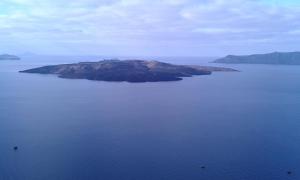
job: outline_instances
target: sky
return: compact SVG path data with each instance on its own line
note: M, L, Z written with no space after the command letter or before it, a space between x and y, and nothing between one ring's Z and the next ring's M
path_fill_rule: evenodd
M12 53L17 54L26 53L68 55L96 55L133 56L221 56L229 54L245 54L264 53L276 51L300 51L300 0L71 0L0 0L0 53Z

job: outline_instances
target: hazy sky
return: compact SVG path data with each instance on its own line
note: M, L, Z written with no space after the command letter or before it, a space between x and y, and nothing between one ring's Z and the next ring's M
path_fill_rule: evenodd
M300 50L300 0L0 0L0 53L16 53L31 52L41 54L74 54L123 55L177 56L217 56L229 54L237 54L260 53L276 51L293 51Z

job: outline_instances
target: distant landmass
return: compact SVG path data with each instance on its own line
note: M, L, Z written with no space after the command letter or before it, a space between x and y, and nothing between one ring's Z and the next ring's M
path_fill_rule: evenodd
M0 54L0 60L20 60L20 58L18 56L6 54L2 54L1 56Z
M183 77L190 77L194 75L210 75L214 71L237 71L230 68L215 67L203 66L181 65L176 65L155 61L133 60L104 60L97 62L84 62L72 64L66 64L46 66L27 70L19 72L26 73L53 74L57 74L59 78L79 79L83 79L105 81L116 81L139 82L147 82L170 81L175 81L182 80Z
M280 52L272 52L274 53L264 54L258 54L242 56L229 55L223 58L218 59L213 62L215 63L220 63L239 64L273 64L292 65L300 65L300 52L284 52L286 53Z

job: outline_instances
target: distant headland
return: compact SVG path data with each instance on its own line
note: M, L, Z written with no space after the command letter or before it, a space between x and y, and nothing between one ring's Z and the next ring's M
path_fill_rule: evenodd
M20 60L21 58L17 56L13 55L6 54L2 54L1 56L0 54L0 60Z
M215 63L219 63L238 64L273 64L292 65L300 65L300 52L272 52L274 53L262 54L258 54L242 56L229 55L223 58L218 59L213 62Z
M194 75L209 75L215 71L237 71L230 68L215 67L205 66L181 65L177 65L155 61L133 60L105 60L97 62L84 62L72 64L66 64L46 66L41 67L22 71L19 72L26 73L53 74L57 75L61 78L78 79L83 79L103 81L116 81L139 82L148 82L171 81L175 81L182 80L183 77L190 77Z

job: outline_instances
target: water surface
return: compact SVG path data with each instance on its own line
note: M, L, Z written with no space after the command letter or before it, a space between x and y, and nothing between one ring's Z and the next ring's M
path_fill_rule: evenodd
M50 64L67 63L100 59L98 57L62 57L40 56L36 57L26 57L21 61L0 61L0 180L85 180L89 179L120 180L194 180L202 179L217 180L265 180L300 179L300 66L252 65L232 65L228 66L242 71L238 73L215 73L210 76L197 76L176 82L135 83L61 79L51 75L28 74L18 73L19 70ZM157 58L155 59L181 64L207 64L208 60L194 57L176 58ZM20 146L18 151L12 150L15 145ZM292 171L292 175L287 175L286 171Z

